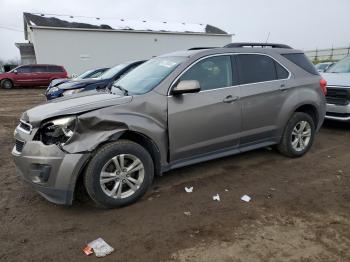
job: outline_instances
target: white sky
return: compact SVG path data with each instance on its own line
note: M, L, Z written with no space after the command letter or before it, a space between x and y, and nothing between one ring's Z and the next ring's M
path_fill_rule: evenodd
M270 31L269 42L275 42L288 44L296 48L306 50L318 48L341 47L346 47L350 45L350 0L245 0L132 0L0 0L0 58L6 59L19 58L19 52L13 43L25 41L23 32L9 30L4 27L16 30L23 30L22 12L32 12L114 18L155 21L164 21L211 24L236 35L232 40L237 41L266 41L267 36Z

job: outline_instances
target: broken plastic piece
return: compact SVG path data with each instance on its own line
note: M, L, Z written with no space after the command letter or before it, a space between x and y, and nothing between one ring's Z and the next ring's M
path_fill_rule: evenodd
M86 245L83 250L86 255L88 255L92 254L93 251L97 257L103 257L113 252L114 250L115 249L108 244L101 238L99 238L95 240Z
M190 211L186 211L185 210L184 215L189 216L191 216L191 212Z
M220 201L220 197L219 194L217 194L213 196L213 200L216 201L220 202L218 201Z
M245 195L241 197L241 200L247 202L249 202L251 199L251 197L247 195Z
M193 191L193 186L191 187L185 187L185 191L188 193L192 193Z

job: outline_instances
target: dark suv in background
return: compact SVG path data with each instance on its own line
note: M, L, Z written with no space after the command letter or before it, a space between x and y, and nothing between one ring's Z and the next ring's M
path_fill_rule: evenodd
M9 89L15 86L48 86L53 79L62 78L66 78L69 76L63 66L53 65L33 64L35 65L25 65L17 67L10 71L6 73L0 73L0 84L2 88Z
M19 175L50 201L63 204L72 204L77 181L82 181L90 197L99 205L105 207L116 207L133 203L143 195L151 184L154 176L173 169L213 159L272 145L276 145L281 154L291 157L301 157L311 148L316 134L324 120L326 106L325 101L326 83L302 52L283 45L273 44L235 43L222 48L187 50L168 54L153 58L139 66L114 83L111 92L88 92L74 95L34 107L23 114L15 133L16 143L12 152Z

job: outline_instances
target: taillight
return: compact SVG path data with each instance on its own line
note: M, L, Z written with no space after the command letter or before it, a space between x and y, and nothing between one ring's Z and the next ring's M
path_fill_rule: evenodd
M321 79L320 82L320 87L324 95L328 94L327 93L327 81L325 79Z

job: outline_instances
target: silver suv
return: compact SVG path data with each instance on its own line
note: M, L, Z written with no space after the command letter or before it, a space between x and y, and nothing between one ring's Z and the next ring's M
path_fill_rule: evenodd
M316 132L322 124L325 113L325 84L318 73L302 52L284 45L272 44L237 43L221 48L202 49L198 48L164 55L151 59L117 81L110 92L88 92L63 98L37 106L24 113L15 132L16 143L12 152L19 175L51 202L71 205L78 180L82 182L92 200L100 206L110 208L131 204L144 195L154 176L173 169L266 146L276 145L280 152L290 157L299 157L305 154L312 145Z
M350 55L342 60L336 63L332 66L324 73L322 75L327 81L327 94L326 98L327 102L327 110L325 118L327 119L346 122L350 122Z

